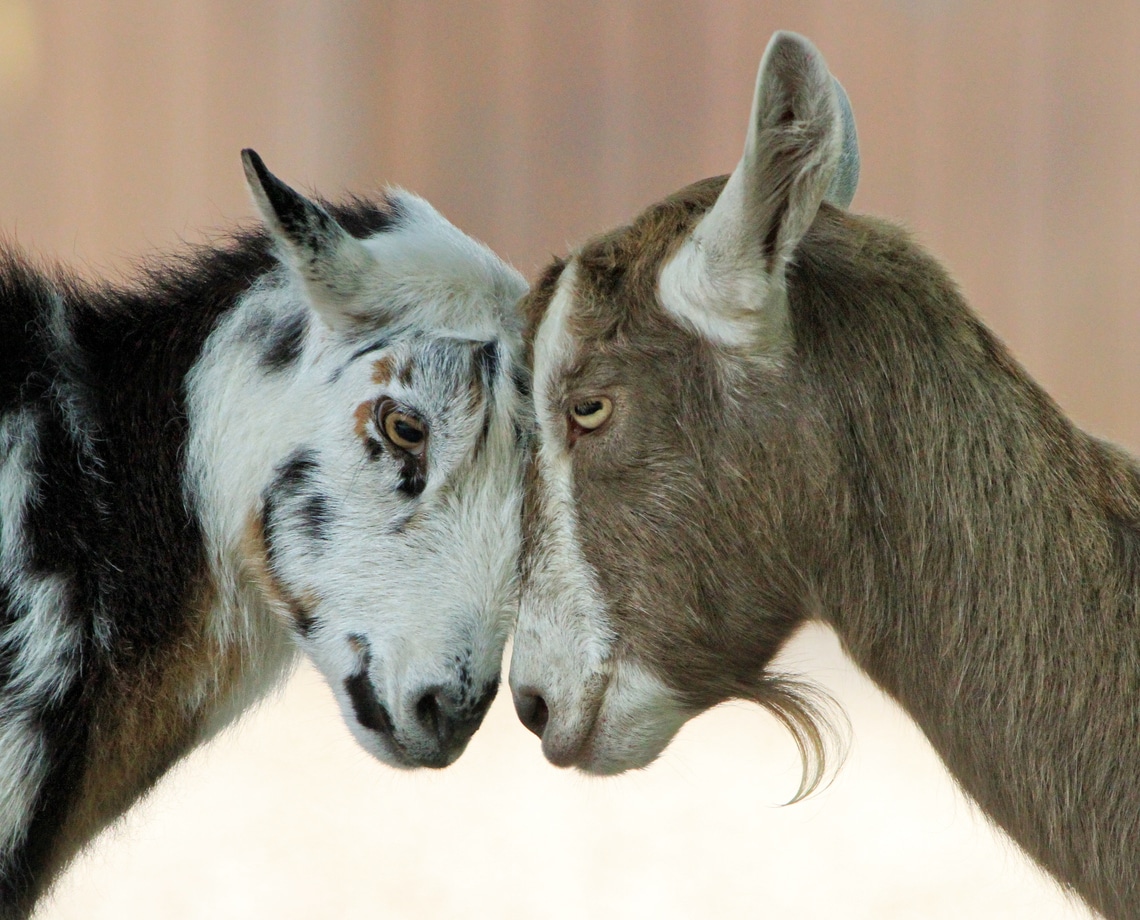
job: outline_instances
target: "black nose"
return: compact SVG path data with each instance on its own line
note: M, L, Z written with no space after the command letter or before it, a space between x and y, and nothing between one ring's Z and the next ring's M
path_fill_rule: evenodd
M449 753L464 746L478 728L496 695L499 683L495 681L485 687L479 696L458 695L448 692L447 688L431 688L422 695L415 707L416 718L424 732L437 740L441 752Z
M523 725L541 739L549 719L549 711L546 701L538 692L530 689L523 689L514 694L514 700L516 711Z

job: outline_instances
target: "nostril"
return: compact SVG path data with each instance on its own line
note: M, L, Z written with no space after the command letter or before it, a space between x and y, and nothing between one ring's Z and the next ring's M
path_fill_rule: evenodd
M430 692L423 695L417 703L415 709L417 719L428 734L439 738L443 741L443 734L450 731L447 729L448 721L442 714L436 693Z
M530 691L522 691L516 697L516 710L523 725L540 738L542 737L549 719L549 710L545 699L537 693Z
M532 721L532 729L540 738L543 734L549 718L549 711L546 701L540 696L536 696Z

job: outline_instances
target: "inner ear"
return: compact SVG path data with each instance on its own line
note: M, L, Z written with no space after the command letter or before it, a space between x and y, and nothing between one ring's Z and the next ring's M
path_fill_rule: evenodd
M819 51L806 39L792 33L777 33L772 39L761 62L744 154L737 168L742 178L745 234L763 241L762 251L769 272L778 271L786 263L813 220L833 178L843 152L844 122L835 84Z
M711 341L756 349L767 354L780 354L792 340L784 293L786 267L811 224L835 174L843 149L843 120L833 80L819 52L806 39L788 32L774 35L761 63L742 158L713 203L672 257L665 262L660 275L659 295L665 310Z

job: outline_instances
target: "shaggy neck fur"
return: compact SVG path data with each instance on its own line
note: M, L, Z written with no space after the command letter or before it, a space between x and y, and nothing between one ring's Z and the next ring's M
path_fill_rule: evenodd
M207 342L223 326L248 337L266 366L298 360L304 332L282 321L258 286L276 264L266 235L250 234L148 273L138 286L126 289L90 288L60 273L44 274L9 250L0 260L0 917L23 917L66 860L151 786L186 751L213 733L280 677L292 656L286 629L271 617L251 577L201 514L220 497L198 495L185 467L195 411L188 402L189 378L208 352ZM351 232L362 235L384 228L389 215L376 207L358 202L332 211ZM228 503L251 505L256 495L227 495Z
M1131 459L1075 428L969 311L941 269L893 228L825 210L799 251L789 284L800 377L790 390L810 394L809 416L822 419L831 446L808 474L811 503L797 502L801 559L810 559L824 617L833 624L855 660L913 715L958 780L992 818L1049 870L1109 917L1132 917L1140 913L1140 808L1134 779L1140 768L1140 471Z
M634 390L619 438L576 453L575 508L581 551L595 573L624 654L649 665L694 712L731 697L756 698L786 722L808 756L820 751L819 710L767 666L798 625L815 616L831 624L855 661L911 714L967 793L1041 865L1109 918L1140 916L1140 804L1136 781L1140 759L1140 470L1130 457L1076 429L974 315L942 269L895 227L823 206L795 254L786 279L791 344L785 353L756 355L710 343L664 316L654 294L661 266L718 194L725 180L715 178L684 190L576 254L573 329L589 346L566 376L584 393L602 392L615 375ZM539 326L564 268L557 262L526 303L531 332ZM533 544L543 536L532 499L523 525ZM524 555L524 582L542 562ZM515 656L533 625L521 621Z

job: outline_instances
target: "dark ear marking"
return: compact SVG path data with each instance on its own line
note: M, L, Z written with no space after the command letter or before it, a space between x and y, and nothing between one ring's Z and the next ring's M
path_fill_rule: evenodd
M246 177L251 194L268 231L278 244L279 254L305 288L311 305L330 328L352 332L358 324L358 313L354 298L358 297L375 264L374 256L359 239L355 238L319 203L306 198L272 175L254 151L246 149L242 155Z
M256 152L249 148L242 150L242 158L251 181L255 180L262 190L283 232L294 243L317 249L323 241L333 238L342 231L333 218L322 208L307 199L273 175Z

